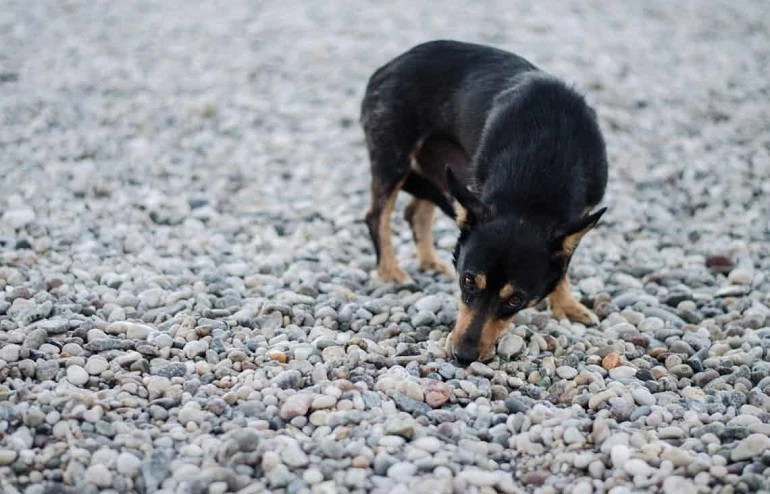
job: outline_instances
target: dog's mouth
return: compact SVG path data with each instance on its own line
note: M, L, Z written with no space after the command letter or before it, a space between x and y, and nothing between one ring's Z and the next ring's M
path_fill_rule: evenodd
M461 352L456 352L455 346L452 340L452 332L447 337L445 345L445 350L448 358L454 360L463 365L468 365L473 362L476 361L484 363L488 362L494 359L496 354L494 344L491 348L484 352L474 351L478 354L474 357L467 356Z

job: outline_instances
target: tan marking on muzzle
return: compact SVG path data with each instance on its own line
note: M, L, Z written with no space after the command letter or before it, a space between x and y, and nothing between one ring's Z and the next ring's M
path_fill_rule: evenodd
M485 361L493 358L496 350L495 346L498 339L505 330L509 327L512 317L508 318L502 319L487 320L482 331L482 335L479 347L479 360Z
M479 355L479 360L490 360L494 355L496 342L499 337L507 328L512 318L502 319L486 319L483 326L480 337L477 350ZM474 312L465 303L461 302L459 304L457 321L449 337L450 344L450 348L454 350L458 349L463 343L465 335L473 320Z

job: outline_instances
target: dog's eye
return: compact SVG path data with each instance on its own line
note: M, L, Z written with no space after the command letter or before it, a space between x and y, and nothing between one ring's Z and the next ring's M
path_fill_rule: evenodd
M506 302L506 306L510 309L517 310L524 304L524 300L522 296L517 294L513 294Z
M466 289L471 291L476 289L475 280L475 276L469 273L465 273L462 278L462 286Z

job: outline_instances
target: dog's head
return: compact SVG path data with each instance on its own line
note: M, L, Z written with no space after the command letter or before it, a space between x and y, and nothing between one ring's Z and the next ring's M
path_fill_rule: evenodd
M518 311L535 305L550 293L565 274L572 254L583 236L596 225L606 208L560 227L544 229L533 222L523 222L513 216L498 215L448 172L450 190L457 202L457 221L461 232L455 249L454 260L459 279L461 294L457 322L447 340L448 352L464 364L477 360L483 361L493 358L496 341Z

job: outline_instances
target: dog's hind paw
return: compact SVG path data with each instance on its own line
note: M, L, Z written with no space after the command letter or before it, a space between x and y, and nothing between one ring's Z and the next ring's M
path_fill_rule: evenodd
M386 283L393 283L399 285L405 284L410 281L410 277L403 270L396 266L395 267L385 268L381 267L377 270L380 280Z
M419 268L422 271L430 271L440 273L445 275L451 278L454 277L454 269L450 266L438 260L433 260L431 261L424 261L420 263Z
M599 324L599 318L589 309L579 302L574 303L557 307L552 307L551 310L553 317L559 320L566 318L574 322L578 322L588 326Z

